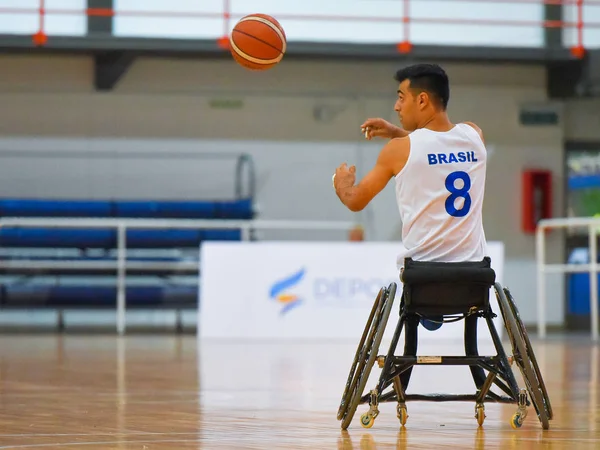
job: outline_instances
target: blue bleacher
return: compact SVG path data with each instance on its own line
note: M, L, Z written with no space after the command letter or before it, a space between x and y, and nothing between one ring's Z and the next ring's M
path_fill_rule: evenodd
M0 201L0 216L5 217L105 217L128 218L174 218L197 219L248 219L253 218L252 199L245 199L225 201L149 201L109 200L53 200L31 199L5 199Z
M15 285L3 287L1 307L6 308L42 307L49 308L115 308L117 291L115 287L103 285L59 285L37 284L25 285L27 286ZM167 306L171 308L184 308L190 306L190 301L196 302L197 288L194 286L167 286L143 285L128 287L126 291L127 305L128 309L145 308L159 308Z
M105 201L5 199L0 201L0 217L14 217L109 218L193 219L227 219L236 220L251 219L253 215L252 203L251 199L226 201ZM116 247L117 233L115 229L92 229L8 227L0 229L0 247L11 247L38 248L42 247L111 248ZM127 232L127 248L142 248L197 247L203 240L241 240L240 230L232 229L208 229L204 230L174 229L154 230L134 229Z
M80 249L93 248L109 249L117 247L117 231L113 229L91 229L31 228L12 227L0 229L0 247L41 248L71 247ZM181 248L198 247L202 241L212 240L227 241L241 240L241 232L237 229L208 229L199 231L187 229L167 229L163 230L151 229L136 229L127 231L126 235L127 247L134 249Z
M194 201L115 200L0 199L0 217L39 218L108 218L245 220L254 218L253 202L251 198L236 200ZM0 262L4 263L22 260L62 261L61 259L89 261L98 260L114 261L117 242L117 231L113 228L73 228L8 226L0 228L0 247L3 251ZM80 274L86 281L68 285L41 283L34 281L37 271L4 266L3 276L23 276L31 278L30 283L4 281L0 286L0 302L3 307L18 307L22 303L50 307L66 307L115 306L115 289L103 283L94 283L94 271ZM241 229L128 229L126 236L127 251L188 249L197 255L199 246L205 241L236 241L241 239ZM188 285L183 286L168 282L157 286L156 277L168 278L169 272L158 274L154 271L148 273L149 285L127 286L127 307L143 307L156 306L177 299L173 304L184 304L195 305L197 300L197 287ZM22 255L23 249L70 249L76 252L76 256L65 257L45 254L41 256ZM128 252L127 261L174 261L173 256L134 257ZM105 256L90 256L89 250L103 250ZM76 271L65 269L65 273L72 277ZM53 276L60 276L60 271L50 269ZM108 274L96 273L100 276Z

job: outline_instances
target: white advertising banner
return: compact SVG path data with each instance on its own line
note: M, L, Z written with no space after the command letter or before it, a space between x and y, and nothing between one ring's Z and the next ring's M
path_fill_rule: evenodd
M198 334L200 338L255 339L275 340L280 339L332 339L359 340L380 287L396 282L398 287L395 301L384 336L390 338L397 324L402 285L399 280L396 264L397 244L388 242L344 242L336 243L314 242L205 242L201 248L201 267ZM452 339L463 339L464 322L445 324L434 332L420 327L419 348L424 342ZM502 282L504 248L502 243L490 242L489 252L498 281ZM502 323L494 295L491 307L499 317L495 319L496 328L502 336ZM490 338L484 322L480 321L479 342Z

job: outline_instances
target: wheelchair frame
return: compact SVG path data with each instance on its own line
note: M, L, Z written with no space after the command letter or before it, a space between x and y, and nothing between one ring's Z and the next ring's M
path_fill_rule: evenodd
M510 421L512 428L520 428L527 414L527 406L533 404L543 429L548 429L553 413L546 388L524 325L521 320L515 303L508 289L503 287L496 281L487 286L488 291L493 286L503 320L512 349L513 355L508 358L492 319L496 316L487 300L484 306L472 308L461 315L442 314L444 323L465 319L465 356L416 356L418 326L420 318L432 317L407 307L404 291L401 298L399 320L386 355L377 355L394 301L397 287L396 282L381 288L376 298L355 355L337 414L342 430L348 428L359 405L368 404L370 409L360 417L361 426L370 429L379 413L378 404L385 402L397 402L397 416L402 426L406 424L408 417L406 401L475 401L475 414L478 424L482 427L485 417L484 402L517 403L517 410ZM409 395L405 393L409 383L412 367L417 365L458 365L469 366L477 389L475 394L453 395ZM477 349L477 318L485 319L497 352L496 356L479 356ZM376 361L382 370L377 385L365 395L364 391L372 368ZM404 356L396 356L395 352L401 333L406 326ZM515 361L521 372L526 388L520 389L511 368ZM498 395L490 390L494 384L507 395ZM441 263L447 266L455 263Z

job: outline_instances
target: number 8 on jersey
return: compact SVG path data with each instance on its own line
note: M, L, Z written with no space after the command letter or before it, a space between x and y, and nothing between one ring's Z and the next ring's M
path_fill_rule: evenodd
M467 215L471 206L471 198L469 194L469 191L471 187L471 180L468 174L463 171L456 171L451 173L446 177L445 186L450 193L445 202L445 209L450 216L457 217L463 217ZM465 200L460 209L456 208L455 202L461 198ZM462 184L462 187L458 187L457 184L460 186ZM461 183L457 183L460 179Z

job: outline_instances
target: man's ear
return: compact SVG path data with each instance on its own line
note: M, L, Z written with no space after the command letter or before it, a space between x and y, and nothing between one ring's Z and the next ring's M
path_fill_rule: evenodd
M419 109L422 110L426 107L430 100L428 94L425 92L420 92L417 100Z

